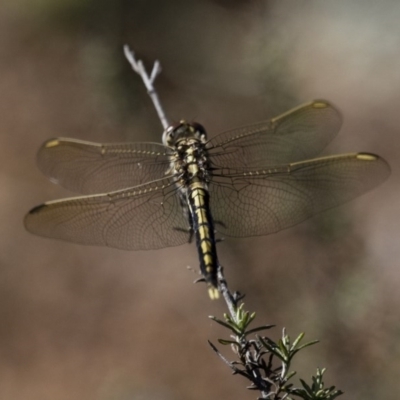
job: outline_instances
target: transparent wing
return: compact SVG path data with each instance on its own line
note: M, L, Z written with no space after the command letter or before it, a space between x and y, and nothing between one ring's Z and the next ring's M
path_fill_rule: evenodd
M299 161L316 157L336 135L342 125L342 119L338 110L325 100L316 100L310 103L304 104L268 121L261 122L223 133L210 140L208 144L212 166L216 167L237 168L245 167L252 168L260 168L270 165L275 165Z
M218 231L227 236L241 237L270 234L299 223L315 214L346 202L368 191L384 181L390 175L390 169L386 161L375 155L364 153L359 153L320 158L281 166L267 170L252 170L224 171L225 175L219 176L217 171L210 186L210 201L213 218L217 223Z
M189 223L176 191L176 186L172 179L165 179L128 189L99 195L78 197L45 203L31 210L25 217L25 226L28 231L37 235L64 240L81 244L105 246L128 250L147 250L179 245L189 241Z
M160 144L146 143L101 144L70 139L59 138L46 141L40 149L37 156L38 165L41 171L53 181L74 192L85 194L104 193L138 185L163 178L169 166L168 155L170 149Z

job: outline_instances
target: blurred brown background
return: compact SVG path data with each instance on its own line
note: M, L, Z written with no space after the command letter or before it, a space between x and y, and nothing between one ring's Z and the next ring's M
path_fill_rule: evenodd
M195 276L185 266L199 267L194 244L153 252L129 252L75 245L32 236L23 229L22 218L29 209L43 201L72 195L44 178L35 166L35 153L43 141L57 135L95 141L160 141L161 127L140 80L130 69L122 54L122 44L128 43L148 65L158 57L164 70L156 84L170 120L195 119L205 125L211 137L222 130L271 117L312 98L327 98L341 109L346 120L340 134L326 152L370 151L382 155L392 166L392 177L376 190L344 206L274 236L225 241L219 245L219 256L232 287L247 293L246 307L258 311L258 323L276 323L275 339L284 325L292 336L304 330L308 339L321 338L322 343L303 352L294 367L307 380L317 366L328 366L326 381L347 392L344 398L398 400L400 390L399 247L400 99L400 2L387 0L326 1L154 0L3 0L0 10L0 325L0 399L79 399L120 400L137 399L253 399L257 394L244 390L245 380L234 378L208 347L207 339L215 340L223 331L206 317L211 314L219 316L224 310L222 302L209 302L204 285L192 285Z

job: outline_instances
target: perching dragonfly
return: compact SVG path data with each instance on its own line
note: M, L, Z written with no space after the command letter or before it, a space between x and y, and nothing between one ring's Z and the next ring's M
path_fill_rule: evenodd
M199 255L201 272L208 284L211 297L217 297L217 269L219 265L216 249L215 231L224 236L239 237L270 234L294 225L320 212L346 202L366 192L384 181L390 173L389 164L379 156L368 153L354 153L316 158L338 132L342 122L340 114L328 101L317 100L293 109L273 119L229 131L208 139L201 124L182 122L165 130L162 144L150 143L132 143L100 144L64 138L52 139L44 143L38 153L38 166L52 181L85 196L47 202L32 209L25 217L25 225L28 231L38 235L82 244L106 246L128 250L147 250L182 245L195 237Z

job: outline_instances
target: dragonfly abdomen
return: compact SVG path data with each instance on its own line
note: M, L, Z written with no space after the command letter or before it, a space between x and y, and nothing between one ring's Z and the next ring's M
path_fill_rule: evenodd
M200 182L190 184L187 195L193 226L193 230L195 235L198 251L201 271L205 279L209 286L209 294L211 298L218 298L217 281L217 277L218 263L215 240L214 227L209 205L209 195L205 185Z

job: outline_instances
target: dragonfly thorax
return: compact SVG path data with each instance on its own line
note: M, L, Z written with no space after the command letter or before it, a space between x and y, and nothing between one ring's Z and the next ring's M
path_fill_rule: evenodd
M186 187L195 182L203 182L207 184L209 180L209 168L208 153L206 147L206 133L204 128L199 123L188 123L183 120L176 125L171 126L163 133L163 142L173 150L173 152L170 158L171 162L171 171L174 175L178 176L181 187Z
M180 177L181 182L185 185L189 185L195 181L207 183L210 177L208 154L204 143L199 139L192 137L190 138L183 138L177 142L179 143L175 148L174 154L171 159L171 166L176 174Z

